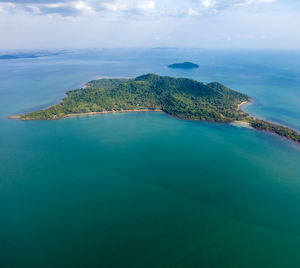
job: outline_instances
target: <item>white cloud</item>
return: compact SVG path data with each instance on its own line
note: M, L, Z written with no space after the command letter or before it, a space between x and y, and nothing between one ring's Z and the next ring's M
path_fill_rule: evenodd
M222 10L233 8L244 7L252 5L261 5L275 2L277 0L180 0L101 0L15 0L12 2L4 2L1 6L2 12L6 10L10 11L19 10L24 10L30 13L42 15L57 14L67 17L71 16L94 15L97 13L106 12L130 13L138 15L143 15L150 14L163 17L166 16L198 16L206 12L209 14Z
M14 3L10 2L6 2L7 6L11 8L15 8L17 5Z
M42 3L36 1L34 5L40 8L42 14L33 15L34 10L29 10L30 0L23 0L27 2L22 4L15 4L15 11L11 13L12 8L1 1L0 5L5 10L0 13L0 48L59 48L126 47L141 47L164 46L216 48L226 49L255 48L300 48L300 33L298 27L300 23L299 9L293 8L285 2L279 2L273 5L265 0L249 3L245 1L215 1L215 6L204 7L201 0L169 0L170 2L156 0L154 4L144 4L146 0L135 1L125 0L86 1L82 0L67 2L52 0ZM96 16L88 16L89 6L96 12ZM218 7L219 13L215 15L214 10ZM20 8L26 6L28 13ZM77 3L86 2L88 6ZM108 4L105 8L102 4L104 3Z
M143 0L116 0L114 1L107 1L99 3L99 5L102 9L110 11L129 12L137 13L143 11L145 12L150 11L155 9L155 1Z
M65 7L70 6L73 4L71 3L52 3L50 4L40 4L40 6L46 7L51 9L51 8L53 9Z
M202 6L206 8L223 9L225 8L247 6L251 5L260 4L273 3L277 1L278 0L202 0L201 3Z
M19 3L5 2L2 4L3 8L3 11L12 12L17 12L22 10L26 11L35 15L45 15L49 18L49 14L56 14L68 17L68 16L89 15L94 15L96 11L93 6L92 1L71 1L59 2L59 0L53 2L40 0L43 2L36 1L31 3L30 0L25 0L25 3Z
M214 6L215 6L215 1L211 0L203 0L202 3L202 5L206 8L210 8Z
M189 8L187 12L188 16L200 16L201 14L201 13L194 9L190 8Z
M25 6L34 14L41 14L41 12L40 8L36 5L32 4L29 4Z
M144 10L153 10L155 7L155 2L153 1L141 1L143 2L138 2L137 4L137 8Z
M79 2L75 2L73 3L74 9L75 9L83 13L90 14L95 14L95 11L93 7L87 2L81 1L77 1Z

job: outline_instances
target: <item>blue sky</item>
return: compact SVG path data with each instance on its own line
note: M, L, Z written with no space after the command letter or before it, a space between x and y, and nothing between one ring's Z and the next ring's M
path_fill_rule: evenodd
M0 49L40 48L91 48L114 47L155 47L159 46L228 49L300 49L300 0L159 0L22 0L6 1L0 0Z

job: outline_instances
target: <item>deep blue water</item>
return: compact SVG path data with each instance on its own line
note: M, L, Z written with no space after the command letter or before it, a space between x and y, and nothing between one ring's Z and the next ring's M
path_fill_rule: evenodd
M40 109L58 102L68 90L76 88L97 77L133 77L146 73L192 78L204 82L217 81L253 97L254 103L244 108L253 115L284 124L300 130L300 52L268 51L220 51L169 49L135 50L124 49L75 51L65 54L36 58L0 60L0 267L300 267L300 150L298 145L272 134L236 126L178 120L162 113L137 113L84 116L52 121L24 121L10 120L6 116ZM199 64L201 68L190 70L177 70L166 68L169 63L191 61Z

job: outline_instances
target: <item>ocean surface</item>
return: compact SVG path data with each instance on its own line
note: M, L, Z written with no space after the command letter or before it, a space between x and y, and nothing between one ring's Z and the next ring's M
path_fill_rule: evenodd
M269 267L300 268L300 146L276 135L238 126L199 122L182 121L159 112L111 114L77 117L51 121L28 121L8 120L7 116L36 110L57 103L66 91L80 87L90 80L100 77L133 77L147 73L191 78L204 82L218 81L230 87L253 97L254 103L243 108L255 116L283 124L300 131L300 52L272 51L217 51L156 48L152 49L114 49L70 51L64 54L14 59L0 59L0 268L29 267L99 267L103 268L128 267L181 267L238 268ZM189 70L167 69L169 63L191 61L201 65L198 69ZM25 53L21 51L2 51L2 54Z

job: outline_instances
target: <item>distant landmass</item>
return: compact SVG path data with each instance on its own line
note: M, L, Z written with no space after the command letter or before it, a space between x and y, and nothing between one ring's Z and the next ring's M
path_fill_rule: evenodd
M170 68L181 69L189 69L198 68L199 66L200 65L190 62L184 62L182 63L175 63L167 66Z
M254 118L240 109L241 105L246 103L251 100L248 95L235 91L217 82L206 84L191 79L181 78L176 78L165 76L160 76L153 74L146 74L133 79L107 79L93 80L86 84L84 88L69 91L60 103L42 110L17 116L12 116L9 118L17 118L23 120L34 120L38 119L49 120L63 118L75 115L135 111L161 111L181 119L190 120L199 120L222 123L228 123L239 121L254 128L275 133L300 143L300 134L296 131L283 126Z
M0 55L0 59L11 59L26 58L36 58L39 56L35 55L16 55L10 54L6 54L4 55Z
M60 52L46 53L41 52L39 53L22 53L10 54L6 54L0 55L0 59L6 60L9 59L15 59L32 58L37 58L41 57L52 56L64 54L67 52L65 51L58 51Z

